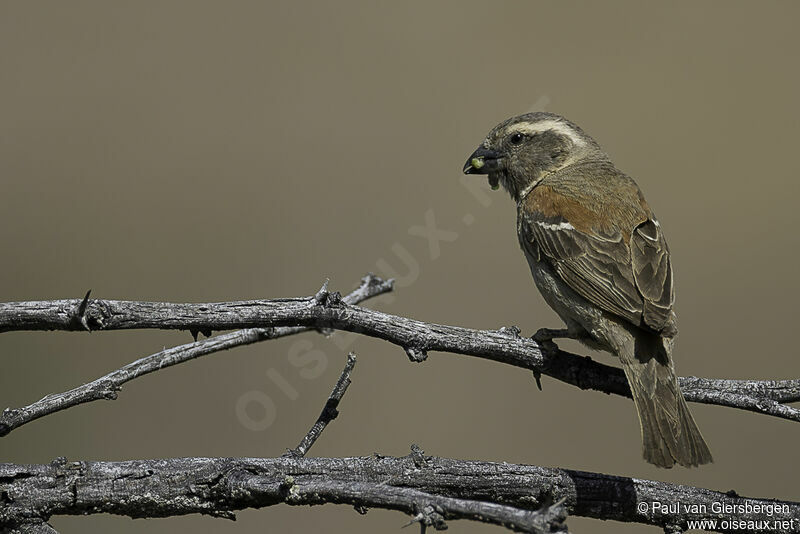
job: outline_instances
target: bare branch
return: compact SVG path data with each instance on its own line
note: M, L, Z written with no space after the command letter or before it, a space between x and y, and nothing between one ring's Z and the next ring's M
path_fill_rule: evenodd
M283 456L300 457L305 456L329 423L337 417L339 413L337 408L351 382L350 377L356 362L356 357L354 353L350 352L347 357L347 361L343 370L317 420L295 449L290 450Z
M224 350L299 333L314 329L309 327L275 327L246 329L167 349L140 359L93 381L65 392L49 395L27 406L17 409L6 408L0 416L0 437L25 424L44 416L81 404L98 400L113 400L124 383L153 372L203 356ZM385 281L371 274L367 274L356 289L342 299L346 303L358 303L392 290L393 280Z
M496 330L478 330L428 323L355 306L343 301L338 293L330 293L325 285L314 297L205 304L191 304L90 300L83 313L89 318L84 322L95 329L161 328L166 329L194 329L205 331L235 328L269 328L293 326L347 330L382 339L401 346L413 361L423 361L429 350L465 354L500 362L530 370L536 376L543 374L578 387L630 397L629 387L621 369L604 365L589 358L542 346L531 339L520 337L518 328L512 327ZM785 404L800 401L800 379L772 381L710 379L682 376L680 383L687 400L737 408L800 422L800 410ZM0 330L51 329L76 330L74 315L81 309L81 300L0 304ZM15 419L13 411L0 418L0 430Z
M503 526L513 531L537 534L568 532L564 523L566 512L562 503L538 511L526 510L500 504L447 497L426 493L415 489L365 482L320 481L303 486L296 483L292 477L286 502L291 505L311 505L328 503L349 504L359 507L369 507L395 510L405 512L413 517L412 521L439 530L447 530L446 520L465 519Z
M394 280L385 281L370 272L362 279L360 287L346 297L328 291L328 280L313 297L240 301L213 303L171 303L90 299L91 290L81 299L0 303L0 332L52 330L77 331L119 330L124 329L154 329L206 331L283 326L302 326L315 327L318 325L298 325L288 321L284 324L262 324L261 315L276 306L280 309L282 304L293 303L300 305L325 305L332 302L354 304L365 299L366 294L378 294L390 291Z
M34 520L15 525L14 527L7 530L2 530L2 532L10 534L57 534L57 531L50 525L48 523L41 520Z
M162 517L198 513L232 518L235 510L269 506L280 503L301 504L330 502L351 504L363 512L364 507L390 508L414 514L424 513L428 504L445 519L468 516L478 503L502 505L496 512L507 527L508 509L535 510L564 499L564 507L571 515L644 524L685 531L690 520L717 520L717 526L706 525L712 531L725 531L723 520L755 521L759 532L776 533L800 529L800 503L742 497L731 491L725 493L682 485L562 469L409 455L402 458L376 456L352 458L187 458L114 462L67 462L63 459L48 465L0 464L0 527L57 515L107 513L136 517ZM558 526L557 507L543 511L553 526ZM674 510L657 510L654 504L679 506ZM434 497L455 499L459 502L437 501ZM513 524L523 524L517 511ZM413 490L418 493L402 493L402 489Z

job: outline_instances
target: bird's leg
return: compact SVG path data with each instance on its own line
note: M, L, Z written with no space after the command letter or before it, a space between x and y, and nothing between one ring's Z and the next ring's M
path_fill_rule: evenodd
M582 333L576 328L567 328L559 329L541 328L530 338L536 341L542 352L548 354L557 353L559 349L552 340L557 338L578 339ZM541 376L541 372L537 368L533 373L538 389L542 391Z
M606 346L597 340L586 330L576 323L568 324L568 328L560 329L555 329L541 328L531 338L544 348L551 349L557 349L557 346L552 339L568 339L577 340L591 349L596 350L609 350Z

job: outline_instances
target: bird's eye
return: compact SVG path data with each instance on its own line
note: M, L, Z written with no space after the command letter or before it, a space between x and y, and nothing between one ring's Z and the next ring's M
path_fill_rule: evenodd
M521 133L515 133L510 136L509 140L512 145L517 145L521 144L524 139L524 135Z

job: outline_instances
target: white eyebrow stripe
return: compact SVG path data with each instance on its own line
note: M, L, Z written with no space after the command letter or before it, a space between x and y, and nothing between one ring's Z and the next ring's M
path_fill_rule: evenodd
M536 221L536 224L546 229L555 231L560 230L574 230L574 227L568 222L563 222L555 224L552 224L541 221Z
M545 120L532 123L518 123L511 126L506 130L506 135L510 135L514 133L522 133L532 135L549 131L554 131L569 138L575 145L581 146L586 144L584 140L571 128L565 123L555 120Z

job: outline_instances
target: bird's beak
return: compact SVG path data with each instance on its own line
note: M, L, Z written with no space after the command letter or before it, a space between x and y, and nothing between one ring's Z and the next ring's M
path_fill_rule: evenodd
M489 174L497 169L497 162L499 158L499 154L495 151L480 146L467 160L463 169L464 174Z
M493 150L480 146L468 159L463 169L464 174L477 174L488 175L488 180L491 188L495 190L499 188L499 182L498 163L500 159L500 154Z

